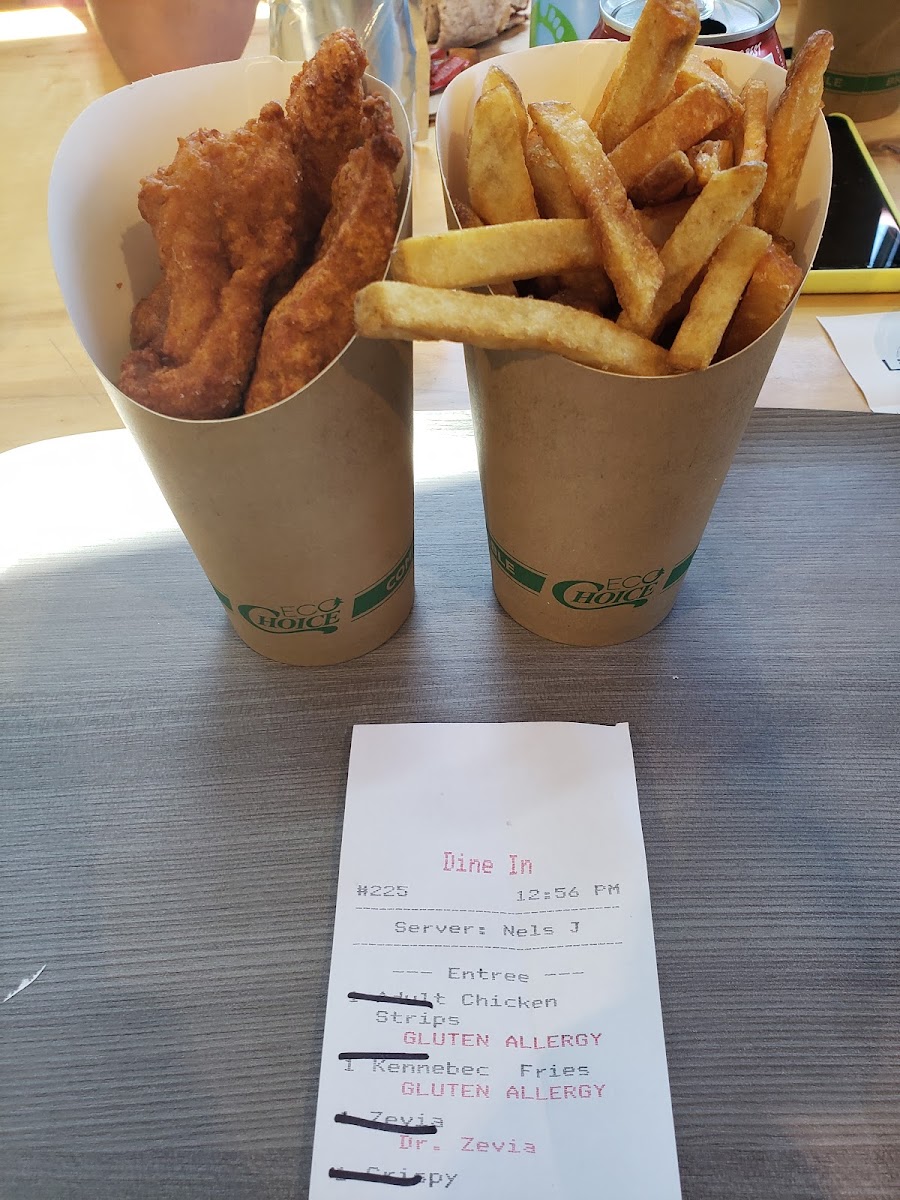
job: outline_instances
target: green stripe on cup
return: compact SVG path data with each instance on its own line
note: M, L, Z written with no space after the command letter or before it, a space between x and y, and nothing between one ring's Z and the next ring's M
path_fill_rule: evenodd
M687 571L697 550L695 550L686 558L671 570L663 586L663 590L665 590L679 580Z
M232 603L227 595L221 592L215 585L211 585L221 603L226 609L231 610L233 609Z
M541 592L547 577L522 563L506 552L493 537L488 529L487 534L491 556L504 573L525 589L537 594Z
M900 87L900 69L884 74L865 74L845 73L826 71L824 78L824 86L826 90L834 92L859 94L864 93L877 93Z
M386 601L404 580L412 565L414 548L412 542L405 554L393 568L379 581L364 591L356 595L354 599L351 619L356 619L369 613Z

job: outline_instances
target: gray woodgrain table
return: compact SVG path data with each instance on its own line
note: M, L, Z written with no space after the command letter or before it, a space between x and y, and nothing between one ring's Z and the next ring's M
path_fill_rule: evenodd
M540 720L630 721L646 840L675 1117L685 1200L895 1200L900 1193L900 806L898 792L900 688L900 419L757 411L672 617L645 639L610 650L575 650L542 642L514 625L492 602L477 481L471 475L419 485L416 610L400 634L380 651L349 665L309 673L260 660L232 636L183 540L174 533L21 564L6 575L2 592L2 809L0 813L0 986L46 966L41 978L0 1007L0 1196L5 1200L273 1200L306 1196L348 749L353 722ZM34 492L55 482L35 474Z

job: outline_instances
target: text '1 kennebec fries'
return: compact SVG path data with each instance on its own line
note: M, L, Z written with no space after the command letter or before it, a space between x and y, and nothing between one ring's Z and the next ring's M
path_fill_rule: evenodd
M395 250L389 280L360 289L354 310L359 333L378 338L458 340L489 349L508 348L551 351L602 370L634 376L664 376L702 369L745 348L784 314L804 277L782 232L819 115L832 38L828 31L815 32L797 52L778 98L761 78L729 82L726 58L702 59L694 47L700 26L695 0L647 0L629 43L597 102L586 112L551 95L526 105L514 80L496 65L488 69L468 127L465 188L450 187L461 229L405 241ZM490 288L494 294L473 296L469 288Z

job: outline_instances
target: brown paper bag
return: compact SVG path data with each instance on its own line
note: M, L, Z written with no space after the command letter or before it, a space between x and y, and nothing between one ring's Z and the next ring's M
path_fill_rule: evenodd
M121 418L132 433L236 632L255 651L282 662L312 666L343 661L371 651L392 635L408 616L413 600L412 373L410 346L354 339L335 362L296 395L262 412L216 421L186 421L155 413L130 400L113 383L128 345L131 307L154 286L159 270L151 234L136 210L139 179L173 157L177 137L200 127L236 128L272 99L284 100L298 65L265 59L217 64L153 77L99 99L75 121L59 149L50 184L49 223L54 264L68 312ZM409 129L400 101L380 82L367 78L367 87L388 97L405 154L398 174L402 237L410 228Z
M523 626L549 639L579 645L607 645L637 637L659 624L673 606L789 318L789 311L759 340L739 354L700 373L644 380L602 372L544 353L487 351L467 346L466 357L495 594L506 611ZM625 45L611 42L580 42L537 48L504 57L503 68L518 82L527 103L545 99L569 100L582 112L592 113ZM830 192L831 160L827 129L820 119L783 233L794 240L799 264L808 271L820 238ZM465 198L465 138L488 63L461 74L447 89L437 118L437 144L447 198ZM783 88L785 72L770 62L716 49L737 86L756 75L769 84L771 104Z

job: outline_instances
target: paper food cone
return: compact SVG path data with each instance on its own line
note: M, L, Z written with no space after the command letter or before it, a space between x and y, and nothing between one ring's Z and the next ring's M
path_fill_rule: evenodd
M465 348L495 594L502 606L519 624L551 640L580 645L609 645L637 637L655 627L672 608L794 305L769 331L741 353L702 372L662 378L633 378L592 369L546 353L489 351ZM626 44L600 41L558 44L504 56L502 66L517 82L527 103L548 99L570 101L581 112L592 113ZM827 129L820 118L783 233L796 242L795 258L808 271L820 238L830 192L831 158ZM465 147L472 114L489 62L461 74L447 89L437 117L437 144L447 200L466 199ZM741 87L752 76L768 83L772 105L783 88L785 72L770 62L716 48L733 83Z
M371 651L392 635L409 615L413 600L412 366L409 345L354 339L335 362L298 393L269 409L225 420L189 421L161 415L130 400L112 382L129 347L130 312L136 300L148 294L160 273L151 232L137 212L139 179L173 158L177 138L204 126L228 131L241 125L271 99L284 100L298 65L272 58L206 66L145 79L95 101L73 124L60 146L50 181L49 228L55 269L70 317L120 416L134 437L237 634L257 652L282 662L306 665L337 663ZM410 229L410 148L408 124L398 99L383 84L367 77L367 90L387 96L405 152L399 171L400 237Z

